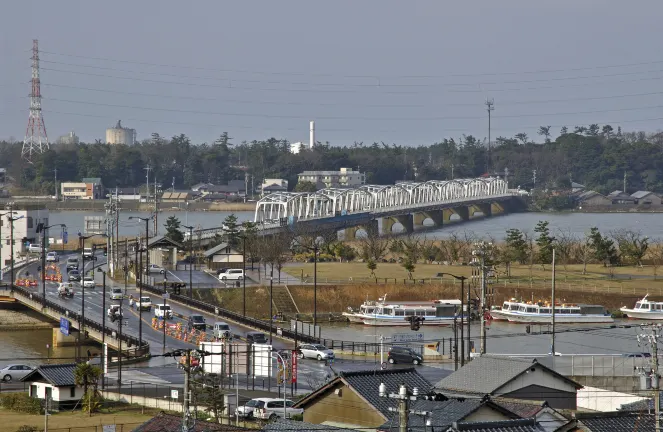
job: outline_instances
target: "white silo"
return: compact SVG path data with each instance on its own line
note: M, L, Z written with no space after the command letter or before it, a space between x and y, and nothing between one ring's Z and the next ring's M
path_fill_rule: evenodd
M136 133L135 129L126 128L121 125L121 121L119 120L114 128L108 128L106 131L106 144L119 144L134 145L136 140Z

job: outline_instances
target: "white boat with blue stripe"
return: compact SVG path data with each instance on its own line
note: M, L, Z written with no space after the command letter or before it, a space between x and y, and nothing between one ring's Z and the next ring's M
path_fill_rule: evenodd
M628 308L625 306L619 309L629 318L648 320L663 320L663 302L658 302L647 300L648 293L644 298L636 302L635 306L632 308Z
M375 302L368 301L361 305L359 311L354 311L351 307L343 314L352 323L361 323L371 326L409 326L410 322L405 319L415 316L425 318L421 325L428 326L445 326L453 324L454 317L460 321L460 312L461 304L460 300L438 300L403 302L386 302L386 296Z
M615 321L604 306L598 305L559 303L555 305L555 323L611 323ZM504 307L498 311L490 311L494 315L498 314L501 320L505 318L510 322L517 323L552 323L552 306L550 302L521 302L523 303L509 304L508 310Z

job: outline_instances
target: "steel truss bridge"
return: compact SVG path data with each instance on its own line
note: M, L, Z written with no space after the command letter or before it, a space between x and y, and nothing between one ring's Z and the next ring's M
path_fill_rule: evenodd
M254 221L261 224L276 223L284 218L293 218L297 221L328 218L359 213L369 214L379 217L391 214L408 213L437 207L441 208L452 204L460 206L471 204L478 201L495 200L513 196L518 193L508 190L506 182L500 178L487 178L459 179L446 181L404 182L386 186L366 185L349 189L328 188L309 193L284 192L271 194L258 201Z

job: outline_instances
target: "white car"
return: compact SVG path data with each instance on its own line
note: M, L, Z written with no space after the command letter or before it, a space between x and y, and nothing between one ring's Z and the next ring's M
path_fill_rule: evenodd
M240 281L244 279L244 270L242 269L228 269L225 273L220 273L218 277L221 281L232 280L240 280Z
M59 256L57 252L48 252L46 256L46 262L59 262Z
M148 273L158 273L163 274L165 273L165 269L155 264L151 264L150 263L149 268L147 268L145 272Z
M302 359L309 358L313 358L318 360L333 359L335 358L333 350L329 349L323 345L319 344L302 344L299 348L299 357Z
M296 415L302 415L304 410L300 408L293 408L294 402L290 400L285 399L285 411L284 408L284 400L280 398L257 398L249 401L243 406L236 407L235 416L246 418L275 419L278 417L282 417L291 418Z
M170 306L171 305L155 304L154 307L154 314L156 318L161 319L168 319L173 317L173 312Z
M87 277L84 277L81 283L81 284L83 287L84 288L95 288L96 284L93 277L89 276L85 276Z
M42 249L42 246L39 244L30 244L28 247L28 252L31 253L41 253Z
M0 370L0 377L3 381L8 382L15 380L19 380L23 378L27 375L34 370L31 366L23 365L9 365Z
M121 300L123 297L123 290L120 288L112 288L110 294L110 299L113 300Z

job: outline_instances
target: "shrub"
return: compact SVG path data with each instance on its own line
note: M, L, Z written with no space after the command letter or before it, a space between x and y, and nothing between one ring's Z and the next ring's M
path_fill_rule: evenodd
M30 414L40 414L41 410L41 401L35 398L31 398L27 393L10 393L6 394L0 395L0 399L2 407L12 411Z
M15 431L18 432L38 432L39 430L36 426L26 425L22 425Z

